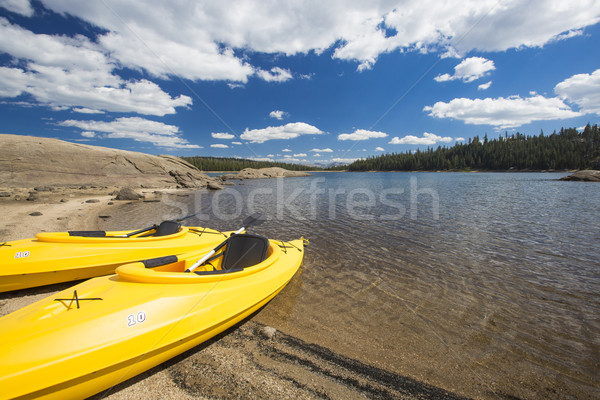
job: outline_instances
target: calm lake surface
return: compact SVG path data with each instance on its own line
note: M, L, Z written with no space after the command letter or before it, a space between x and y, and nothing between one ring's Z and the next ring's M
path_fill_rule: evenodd
M292 239L302 236L310 240L303 267L287 288L254 318L285 332L370 364L472 398L600 398L600 183L557 181L563 174L535 173L314 173L311 177L244 181L221 192L198 191L194 196L165 196L152 213L141 216L135 204L122 208L110 224L128 228L200 212L184 223L226 230L237 229L244 217L253 212L263 212L270 220L250 231L273 238Z

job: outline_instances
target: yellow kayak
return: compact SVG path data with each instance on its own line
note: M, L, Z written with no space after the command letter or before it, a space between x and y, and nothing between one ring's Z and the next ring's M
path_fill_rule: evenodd
M134 231L79 231L40 233L34 238L5 242L0 242L0 292L9 291L105 275L114 273L116 267L123 264L149 258L183 253L200 248L213 247L229 236L231 232L222 233L211 229L196 227L186 227L174 221L165 221L158 225Z
M85 398L114 386L207 340L247 317L271 300L292 278L301 264L304 252L302 239L289 242L274 241L252 235L236 235L226 246L222 256L218 254L193 272L184 272L207 252L197 251L158 260L147 260L120 266L116 275L94 278L19 310L0 319L0 398L39 398L50 399Z

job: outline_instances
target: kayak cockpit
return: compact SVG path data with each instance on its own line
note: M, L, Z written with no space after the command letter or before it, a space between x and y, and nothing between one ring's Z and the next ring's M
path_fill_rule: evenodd
M161 240L167 238L173 238L185 235L188 231L188 227L183 227L179 222L167 220L149 227L134 231L79 231L57 232L45 232L36 234L36 240L44 242L73 243L101 243L109 241L148 241Z
M177 256L175 255L146 260L121 266L116 269L116 273L123 279L128 281L148 283L194 283L215 281L227 279L232 279L249 275L265 269L273 264L279 259L281 252L280 246L270 243L268 239L253 235L233 235L229 240L222 253L214 255L192 272L186 271L206 254L206 250L187 253Z

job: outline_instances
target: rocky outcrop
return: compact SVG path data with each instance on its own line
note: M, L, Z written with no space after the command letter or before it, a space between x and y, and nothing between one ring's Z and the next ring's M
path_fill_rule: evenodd
M202 188L214 180L180 158L172 156L156 156L142 153L67 142L55 139L16 135L0 134L0 187L30 187L41 186L45 187L68 186L106 186L156 188Z
M246 168L236 173L230 174L226 174L221 176L221 180L240 179L263 179L267 178L288 177L296 177L311 176L307 173L302 171L293 171L287 170L283 168L277 167L270 167L268 168L255 169L251 168Z
M561 180L566 181L581 181L600 182L600 170L582 170L565 177L559 179Z

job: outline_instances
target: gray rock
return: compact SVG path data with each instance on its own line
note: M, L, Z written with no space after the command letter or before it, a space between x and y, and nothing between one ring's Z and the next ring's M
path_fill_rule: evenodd
M98 203L101 201L97 199L88 199L90 200L86 200L85 203Z
M565 181L581 181L596 182L600 182L600 170L582 170L565 177L559 179Z
M44 215L40 212L36 211L37 212L33 212L28 215L32 216L40 216Z
M0 192L0 197L3 198L10 197L11 195L10 193L6 192Z
M220 184L213 181L211 181L207 183L207 189L212 190L222 190L224 189L223 185Z
M134 191L132 188L127 187L121 189L117 192L115 200L138 200L143 197L143 196Z
M29 192L29 196L25 199L28 201L35 201L39 199L39 195L38 192L32 191L33 192Z

